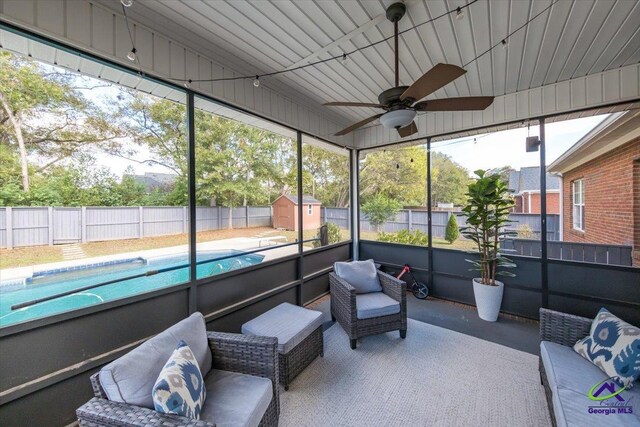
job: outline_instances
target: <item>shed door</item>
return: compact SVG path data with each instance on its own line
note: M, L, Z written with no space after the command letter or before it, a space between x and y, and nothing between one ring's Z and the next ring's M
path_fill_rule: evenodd
M276 227L281 228L293 229L293 222L290 214L292 210L290 206L285 204L277 204L274 211L275 221Z

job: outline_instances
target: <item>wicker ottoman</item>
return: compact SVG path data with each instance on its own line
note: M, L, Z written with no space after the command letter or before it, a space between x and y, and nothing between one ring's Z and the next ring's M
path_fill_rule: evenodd
M242 334L269 337L276 337L278 341L280 382L287 391L291 381L319 355L323 357L323 321L321 312L310 310L288 303L283 303L276 307L242 325Z

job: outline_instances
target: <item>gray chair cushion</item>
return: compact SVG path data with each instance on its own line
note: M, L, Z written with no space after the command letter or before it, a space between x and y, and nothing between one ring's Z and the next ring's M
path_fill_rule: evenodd
M596 384L607 379L607 375L596 366L576 353L573 348L550 342L543 341L540 345L540 353L552 394L553 407L558 426L591 426L612 425L638 425L640 419L637 410L634 415L626 414L605 415L601 414L589 414L588 410L590 406L599 406L598 402L591 401L588 397L589 390ZM631 397L633 402L640 402L640 388L635 387L622 393L623 398L627 400Z
M334 263L334 270L337 276L349 283L349 284L355 288L357 294L362 294L382 291L382 289L373 260L367 260L365 261L339 262Z
M283 303L242 325L241 330L243 334L248 335L271 337L276 337L278 340L278 349L279 353L284 354L288 353L292 349L310 335L313 331L322 326L323 322L321 312L307 309L288 303Z
M378 292L376 293L371 293L356 295L356 310L358 319L367 319L400 313L400 303L382 292Z
M271 401L273 394L271 379L232 372L213 369L205 379L207 397L199 419L213 423L217 426L251 427L258 426Z
M181 339L191 348L204 377L211 370L212 358L208 343L204 318L201 313L195 313L188 318L181 321L142 344L133 350L102 368L99 374L100 382L109 400L153 409L152 389L163 367L175 349Z

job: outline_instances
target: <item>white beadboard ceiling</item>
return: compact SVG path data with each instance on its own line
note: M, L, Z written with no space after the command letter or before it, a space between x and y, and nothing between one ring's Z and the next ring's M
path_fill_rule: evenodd
M483 112L445 113L421 113L417 119L419 133L409 139L439 134L472 133L475 129L544 115L565 113L625 101L637 101L640 96L640 2L633 0L559 0L553 7L510 38L506 49L499 47L467 66L467 74L433 94L430 98L481 95L497 96L493 106ZM127 10L132 21L163 34L197 52L232 68L238 73L250 75L276 71L341 54L393 35L393 25L383 17L388 0L229 1L215 0L134 0L134 5ZM448 16L406 32L400 39L400 83L407 86L438 62L464 65L551 4L553 0L480 0L467 7L462 21ZM393 85L393 43L389 41L353 54L346 65L334 61L264 79L264 84L317 106L328 101L376 102L379 93ZM406 0L407 16L399 23L401 31L469 2L465 0ZM365 149L401 140L395 132L383 129L376 121L345 139L329 138ZM369 108L321 107L331 111L330 115L339 126L357 121L380 112ZM117 14L122 9L118 0L94 0ZM212 83L211 92L223 83Z

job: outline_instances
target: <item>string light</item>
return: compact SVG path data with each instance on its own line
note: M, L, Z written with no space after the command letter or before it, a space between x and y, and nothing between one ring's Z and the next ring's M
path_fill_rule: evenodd
M137 61L136 60L136 53L137 51L135 47L131 49L131 50L127 55L127 59L128 59L133 62Z
M256 75L254 80L253 82L253 86L257 88L260 86L260 82L259 77L260 76Z
M262 77L282 74L295 71L335 60L339 60L344 65L348 60L348 56L356 52L387 42L395 36L390 36L357 48L350 52L345 52L341 55L331 57L319 60L295 67L285 69L262 74ZM465 68L474 61L476 61L499 45L506 49L509 43L508 38L528 25L545 12L551 9L559 0L554 0L550 4L522 25L510 33L503 39L460 67ZM480 0L471 0L469 3L452 9L421 23L412 26L398 33L400 35L454 13L454 17L457 21L463 19L465 15L465 9ZM238 76L234 77L189 80L177 78L167 78L177 82L216 82L241 80L255 78L252 76ZM133 0L121 0L124 15L126 20L130 38L133 45L133 39L127 18L126 8L131 7ZM131 61L137 60L135 47L127 56ZM255 87L259 87L259 79L256 77L253 82Z
M191 86L192 80L190 79L184 83L185 88L190 88Z

